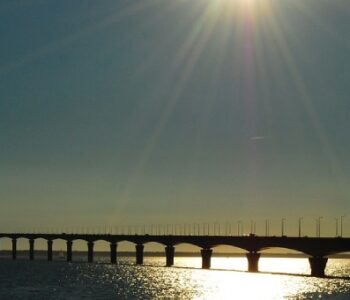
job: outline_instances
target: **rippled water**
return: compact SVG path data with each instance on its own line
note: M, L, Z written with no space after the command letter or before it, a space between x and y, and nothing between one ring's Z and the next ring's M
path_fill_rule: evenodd
M195 269L201 265L201 258L175 258L175 267L169 268L164 267L164 258L145 258L145 266L135 266L133 258L119 258L118 266L102 262L90 264L82 262L69 263L58 261L53 262L20 260L16 261L0 259L0 299L150 299L164 298L177 299L345 299L350 299L350 280L346 278L330 278L322 279L303 276L272 274L266 272L283 272L299 274L309 274L309 268L307 260L298 258L261 258L260 263L260 270L264 273L254 274L240 271L224 270L225 269L246 270L246 258L213 258L212 265L214 269L210 270ZM328 262L326 273L331 276L350 276L350 260L333 259Z

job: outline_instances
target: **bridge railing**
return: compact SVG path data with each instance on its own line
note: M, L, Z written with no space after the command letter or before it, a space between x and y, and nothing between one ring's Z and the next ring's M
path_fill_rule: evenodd
M331 219L332 223L322 224L321 219L324 223L324 218L320 217L313 220L305 220L301 217L296 220L286 220L286 218L272 221L268 219L257 222L252 220L248 221L240 220L236 221L214 222L200 222L186 223L164 224L138 224L134 225L126 224L86 227L44 227L31 229L25 228L11 228L10 230L0 229L0 231L5 232L47 233L56 234L62 233L73 234L99 234L142 235L146 234L153 235L177 235L200 236L246 236L250 235L267 236L296 236L300 237L309 236L322 237L320 236L339 237L346 236L345 229L346 231L344 215L340 218L335 218Z

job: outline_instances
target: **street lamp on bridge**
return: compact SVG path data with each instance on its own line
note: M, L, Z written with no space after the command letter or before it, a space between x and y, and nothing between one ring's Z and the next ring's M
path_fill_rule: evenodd
M342 238L343 234L343 220L345 217L345 215L342 215L340 219L340 235Z
M256 222L252 220L251 221L251 225L250 234L255 234L256 232Z
M298 222L298 233L299 237L301 237L302 229L302 222L303 218L301 217L299 217Z
M243 225L241 220L240 220L238 221L237 222L237 235L239 236L243 234Z
M287 219L283 218L281 220L281 236L284 236L285 222L285 220Z
M265 221L265 235L268 236L269 236L270 222L269 218L268 220L267 218Z
M334 218L335 222L335 237L338 237L338 227L339 219L338 218Z
M319 237L321 236L321 219L323 219L322 215L321 217L320 215L316 220L316 236Z

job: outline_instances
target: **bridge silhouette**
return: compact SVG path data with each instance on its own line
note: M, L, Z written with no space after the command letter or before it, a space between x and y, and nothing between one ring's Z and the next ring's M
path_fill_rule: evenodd
M316 237L258 236L251 234L248 236L223 236L197 235L170 235L166 234L162 235L136 234L82 234L50 233L0 233L0 238L8 238L12 240L12 258L14 261L17 257L17 240L20 238L26 238L29 242L29 259L34 260L34 247L36 239L45 239L47 242L47 257L48 261L53 261L53 242L58 239L66 240L66 259L68 262L72 261L72 250L73 242L77 240L86 240L88 251L87 250L88 262L93 262L94 254L94 243L98 241L105 241L110 243L110 259L111 263L117 263L117 247L119 242L127 241L135 244L136 264L143 264L144 252L144 245L148 243L155 242L164 245L165 249L166 266L170 267L174 264L175 250L176 245L183 244L191 244L201 248L200 252L202 259L202 269L209 269L211 265L211 258L214 248L221 245L233 246L245 250L248 263L248 272L259 272L258 265L262 250L273 248L284 248L301 252L308 256L311 272L311 276L324 277L328 256L350 251L350 238L337 237L333 238L321 237Z

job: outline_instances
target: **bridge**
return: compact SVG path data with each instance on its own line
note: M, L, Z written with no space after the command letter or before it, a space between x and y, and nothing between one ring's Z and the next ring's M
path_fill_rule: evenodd
M311 276L320 277L324 277L328 256L344 252L350 252L350 238L337 237L333 238L319 237L291 237L283 236L279 237L257 236L253 234L246 236L177 235L119 234L74 234L58 233L54 234L46 233L0 233L0 238L8 238L12 240L12 259L15 260L17 256L17 239L22 238L28 239L29 243L29 259L34 260L34 250L35 240L40 238L47 240L47 257L48 261L53 261L53 242L58 239L66 240L66 258L68 262L72 261L72 248L74 240L86 240L88 251L88 262L93 262L94 252L94 243L101 240L110 243L110 259L111 263L117 263L117 250L118 242L128 241L135 244L136 264L143 264L144 252L144 244L154 242L164 245L165 249L166 266L171 267L174 263L175 249L176 245L183 244L191 244L201 248L200 252L202 259L202 269L209 269L211 265L211 258L214 247L221 245L233 246L245 250L248 263L248 272L259 272L258 265L262 250L273 248L284 248L301 252L308 256L311 272Z

